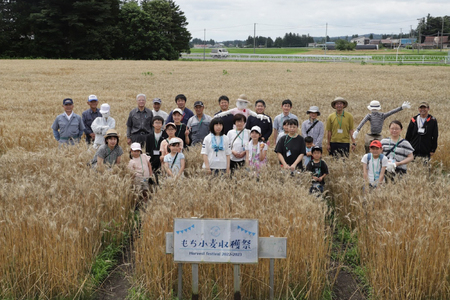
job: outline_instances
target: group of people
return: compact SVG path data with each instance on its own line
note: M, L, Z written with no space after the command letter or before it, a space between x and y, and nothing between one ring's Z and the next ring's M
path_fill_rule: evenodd
M291 100L287 99L281 102L281 113L272 120L265 112L266 104L262 99L255 102L255 112L248 108L249 102L245 95L240 95L236 102L236 108L229 109L230 101L227 96L221 96L218 101L221 110L211 117L204 113L204 105L202 101L194 102L193 111L186 107L187 99L182 93L175 97L176 108L169 113L161 110L162 101L158 98L153 99L153 111L146 107L147 99L143 93L136 96L137 107L131 110L127 122L127 143L130 147L130 160L129 167L134 173L137 182L144 191L154 173L157 185L161 174L176 179L182 177L186 162L183 150L192 145L202 144L201 153L203 160L203 167L208 174L230 173L239 168L247 168L256 174L267 164L268 140L273 133L276 142L275 149L281 168L294 174L306 170L312 172L313 182L310 192L317 191L322 192L324 188L324 179L328 173L328 167L322 159L322 144L326 147L329 154L335 157L348 156L350 150L355 150L357 135L366 122L370 121L370 130L365 137L366 154L362 159L364 177L373 188L384 182L385 171L393 174L406 173L406 165L418 156L428 159L435 153L437 147L438 131L437 120L429 114L429 105L425 102L419 103L419 114L412 118L408 127L405 139L401 139L402 123L396 120L392 121L389 126L390 137L382 139L381 133L384 121L387 117L404 109L410 108L410 102L405 102L399 107L386 113L381 113L381 104L377 101L370 101L369 112L354 131L354 117L345 109L349 106L347 100L341 97L335 98L330 104L335 111L327 117L325 124L317 119L320 115L319 107L311 106L307 112L308 118L299 126L298 117L290 112L293 105ZM91 164L100 168L120 163L123 150L119 145L119 136L115 128L115 121L110 115L110 106L104 102L98 110L98 98L94 95L90 95L87 102L89 107L80 117L73 112L73 100L69 98L63 100L64 114L58 115L52 126L55 139L61 144L73 144L81 139L84 132L87 143L92 145L96 152Z

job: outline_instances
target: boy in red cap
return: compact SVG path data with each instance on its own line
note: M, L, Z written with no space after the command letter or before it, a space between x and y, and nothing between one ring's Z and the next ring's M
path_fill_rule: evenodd
M365 180L369 185L370 188L376 188L384 182L384 177L386 168L388 164L388 158L382 154L382 150L383 151L381 142L378 140L374 140L369 144L370 153L366 154L362 157L361 161L363 165L363 176Z

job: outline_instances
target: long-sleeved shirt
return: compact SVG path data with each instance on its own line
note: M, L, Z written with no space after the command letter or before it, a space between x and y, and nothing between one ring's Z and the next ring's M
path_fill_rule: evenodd
M85 128L81 116L78 115L72 112L69 120L66 113L61 114L57 116L52 126L53 134L56 140L62 143L67 143L71 139L79 139L82 135Z
M151 110L145 107L144 110L140 111L139 108L134 108L130 113L126 124L127 126L127 137L130 138L132 134L139 132L143 132L148 133L152 132L152 123L153 115Z
M308 130L313 124L310 119L308 119L302 123L301 129L302 135L305 139L307 136L311 136L313 138L313 142L315 146L317 146L322 147L322 143L324 135L324 123L318 120L315 120L315 122L319 122L307 133Z
M86 140L89 144L91 140L90 134L94 132L93 131L91 127L93 121L98 117L103 117L98 108L95 112L91 109L87 109L89 110L85 110L82 114L82 120L85 127L84 132L85 132Z
M398 112L402 110L402 109L401 105L400 107L394 109L386 113L376 112L372 112L371 114L367 114L358 126L356 131L360 131L363 125L368 121L370 121L371 128L370 133L373 134L380 134L382 131L383 124L385 119L391 115Z

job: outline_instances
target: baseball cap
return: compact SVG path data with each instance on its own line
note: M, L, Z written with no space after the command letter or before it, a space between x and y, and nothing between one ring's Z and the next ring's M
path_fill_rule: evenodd
M94 101L98 101L98 100L96 95L90 95L88 99L88 102Z
M178 144L180 143L180 139L178 138L171 138L169 141L169 145L175 144L179 143Z
M73 100L70 98L65 98L63 101L63 105L69 105L73 104Z
M424 106L428 108L429 108L429 104L426 102L422 102L419 104L419 108Z
M154 98L153 101L153 103L157 103L161 104L161 102L162 102L160 98Z
M260 135L261 133L261 128L258 126L254 126L252 127L250 132L255 131L259 133Z
M312 146L311 153L312 153L316 151L320 151L322 154L322 148L318 146L314 146L313 148Z
M141 146L140 143L135 143L137 142L133 143L132 143L130 147L132 149L130 150L136 151L138 150L142 152Z
M204 106L204 105L202 101L197 101L194 103L194 107L199 106L205 107Z
M369 144L371 145L368 147L373 147L382 148L382 145L380 141L378 140L374 140Z
M172 111L172 115L176 112L180 114L181 115L183 115L183 111L181 109L177 108Z

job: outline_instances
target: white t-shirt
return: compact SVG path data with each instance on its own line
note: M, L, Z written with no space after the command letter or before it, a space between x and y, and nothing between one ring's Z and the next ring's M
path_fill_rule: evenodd
M240 131L236 130L237 129L232 129L227 133L227 137L228 137L230 143L234 143L231 146L231 150L238 151L236 152L241 152L245 151L246 148L250 139L250 130L248 129L244 129L242 133L241 133L237 136ZM242 158L236 158L232 153L230 159L233 161L241 161L245 160L245 156Z
M220 137L218 136L212 136L212 134L208 134L203 140L201 154L206 154L208 158L209 164L210 169L217 169L226 170L227 166L227 160L226 156L231 154L231 149L229 140L227 136L223 134L223 146L224 150L220 150L216 153L212 147L211 138L212 137L216 138L216 144L219 145L220 143ZM201 168L205 168L204 162Z
M373 155L370 152L371 158L368 164L367 162L369 154L366 154L362 157L361 162L366 166L368 166L368 174L369 182L370 184L377 183L380 175L381 168L383 167L387 167L388 163L388 158L384 155L383 154L383 158L380 162L380 157L374 159ZM375 180L375 176L374 169L375 169L377 174L376 178Z
M159 110L157 113L153 108L152 112L153 116L159 116L163 118L164 119L164 123L165 123L168 117L168 113L164 112L166 111Z

